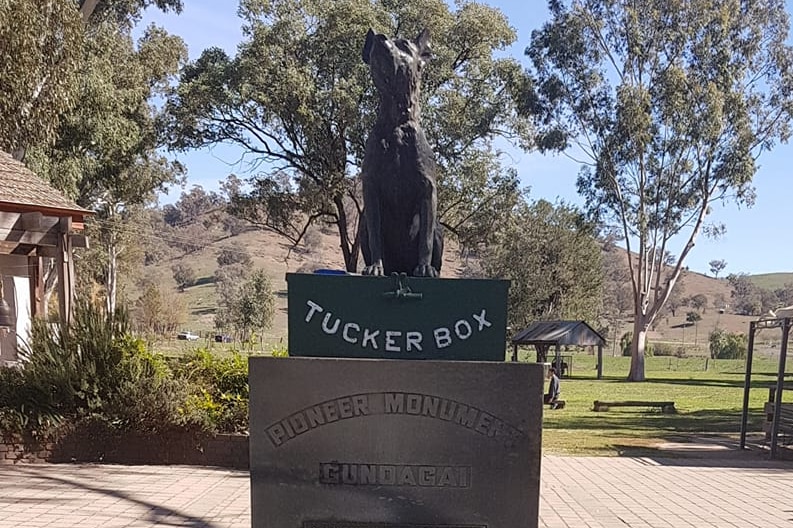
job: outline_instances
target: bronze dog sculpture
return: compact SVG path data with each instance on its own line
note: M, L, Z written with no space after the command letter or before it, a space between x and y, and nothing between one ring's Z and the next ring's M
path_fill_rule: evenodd
M364 209L361 236L361 244L365 265L363 275L389 275L393 273L407 273L415 276L438 277L441 268L443 245L442 232L437 216L437 195L434 156L419 122L419 91L421 69L430 56L428 30L422 31L415 40L390 39L369 29L363 51L363 59L370 67L372 78L380 96L380 104L375 124L367 140L362 170Z

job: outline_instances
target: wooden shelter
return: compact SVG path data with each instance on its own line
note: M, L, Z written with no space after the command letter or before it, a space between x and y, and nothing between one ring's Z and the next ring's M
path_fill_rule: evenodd
M84 247L88 244L82 233L85 217L94 213L76 204L8 154L0 152L0 275L3 297L9 304L15 326L4 328L0 338L0 362L15 361L17 341L27 339L31 319L45 312L44 279L44 259L54 259L58 281L56 291L59 301L59 313L64 324L70 321L74 296L74 270L72 254L73 247Z
M605 339L589 325L584 321L558 321L538 321L513 336L511 340L513 347L512 361L517 361L518 347L522 345L535 346L537 353L537 362L546 362L551 345L555 348L555 356L554 361L558 371L560 364L560 350L562 345L585 346L597 346L597 378L602 379L602 353L605 343Z

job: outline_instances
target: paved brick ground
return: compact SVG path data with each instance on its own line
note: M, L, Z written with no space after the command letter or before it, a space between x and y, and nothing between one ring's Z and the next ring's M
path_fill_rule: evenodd
M613 458L544 456L540 526L544 528L751 528L793 528L793 464L768 462L757 457L749 458L724 454L717 457L695 458ZM119 527L180 526L198 528L233 528L250 526L248 473L239 471L179 466L45 465L0 466L0 528L79 527Z

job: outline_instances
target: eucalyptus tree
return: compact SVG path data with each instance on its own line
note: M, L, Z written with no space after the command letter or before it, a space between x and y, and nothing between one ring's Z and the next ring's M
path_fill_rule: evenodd
M165 10L181 10L182 0L0 0L0 56L4 57L0 72L0 147L21 160L29 146L52 143L57 137L59 122L63 115L82 102L79 71L84 49L87 28L104 21L112 20L129 28L140 17L143 10L151 4Z
M503 136L525 147L530 138L529 119L518 116L513 99L528 88L530 82L516 60L493 55L515 41L515 33L499 10L474 2L461 3L455 11L444 0L243 0L240 4L244 39L233 58L218 48L208 49L183 71L179 87L167 101L174 149L187 150L226 142L239 146L259 172L247 178L247 186L229 186L233 212L256 226L273 230L297 245L313 222L334 225L347 270L356 269L360 247L357 224L362 205L356 182L362 159L365 139L376 115L377 97L361 54L367 29L411 39L426 27L432 36L433 59L425 69L422 90L423 125L439 160L439 198L441 221L465 245L487 236L502 213L514 205L519 193L516 174L502 165L492 139Z
M791 77L792 51L787 44L788 18L783 0L573 0L550 0L551 20L534 33L526 53L531 59L537 88L536 97L525 99L524 111L541 113L543 126L538 143L543 150L566 149L583 162L577 185L591 214L620 227L626 247L633 294L634 326L629 380L643 381L646 332L673 291L699 235L720 234L724 227L707 223L713 204L726 201L750 206L755 198L752 183L759 155L788 137L793 83ZM677 255L667 262L666 255L676 251Z
M710 270L714 277L714 278L718 278L719 273L724 270L727 266L727 262L722 259L714 259L709 262L709 266Z
M157 111L150 103L151 98L162 91L186 59L186 49L181 39L155 27L148 28L137 42L133 41L130 27L118 22L115 16L99 20L87 28L78 70L80 81L78 85L80 104L61 116L54 142L29 148L27 161L42 175L82 205L96 211L96 217L88 227L88 234L102 251L101 267L95 267L95 279L104 286L108 311L115 310L119 274L125 253L132 246L138 245L146 234L134 227L144 205L152 201L165 185L181 178L183 167L164 158L157 150L164 142L157 118Z
M600 313L604 278L601 245L596 237L595 226L586 220L580 211L564 203L554 205L544 199L530 204L522 201L503 222L496 235L481 256L482 269L486 277L510 279L508 322L513 329L520 329L537 320L560 319L581 319L595 323Z

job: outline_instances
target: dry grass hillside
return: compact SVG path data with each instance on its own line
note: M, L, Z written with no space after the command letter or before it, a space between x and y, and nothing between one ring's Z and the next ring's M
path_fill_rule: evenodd
M337 239L334 232L316 230L309 239L310 243L290 251L290 246L284 239L270 232L253 231L208 244L202 249L145 268L145 276L158 279L159 284L169 284L173 296L182 300L186 308L185 329L204 334L213 332L213 319L216 306L213 275L217 267L216 256L222 247L245 247L252 257L254 266L265 270L271 279L277 298L276 316L272 327L265 337L267 342L274 343L284 338L287 330L286 297L286 272L309 271L323 268L344 269ZM685 272L680 297L691 297L698 294L704 294L708 300L707 308L700 314L702 318L696 325L686 324L686 313L694 309L687 307L679 308L674 316L670 313L657 321L655 329L649 336L651 341L685 346L688 351L705 350L709 333L717 326L731 332L746 332L752 317L729 314L729 308L723 313L713 304L723 298L729 304L730 288L726 279L717 279L693 272ZM170 269L176 263L186 264L193 268L197 276L196 284L180 292L174 283ZM456 278L462 275L464 264L459 258L455 247L450 245L445 252L443 274L446 278ZM622 331L631 330L630 321L626 320ZM768 336L770 342L774 337Z
M309 239L310 243L293 250L285 239L271 232L251 230L227 239L207 244L201 249L187 254L172 258L145 268L145 276L160 283L169 285L169 294L182 301L186 308L186 321L183 328L204 335L212 332L214 328L214 314L217 307L213 276L218 266L216 259L219 251L225 247L244 247L252 257L253 267L264 269L270 278L276 297L276 312L272 327L264 337L270 343L278 342L287 335L287 319L286 274L292 272L310 272L317 269L345 269L335 233L316 230ZM180 292L172 277L171 266L178 263L189 265L195 273L196 283ZM452 246L444 254L443 277L456 278L462 275L463 264L457 256L456 248Z

